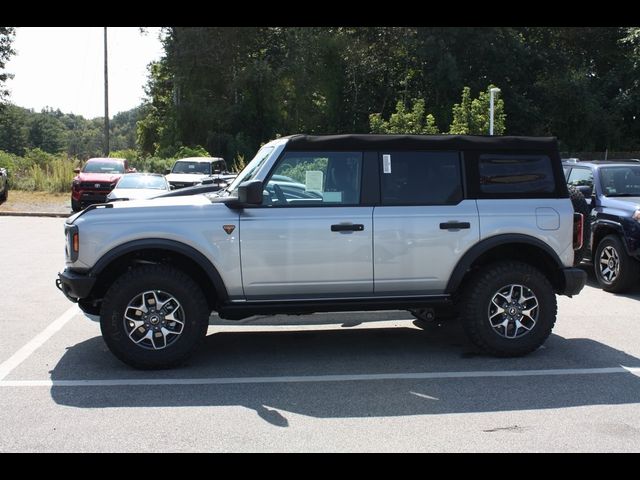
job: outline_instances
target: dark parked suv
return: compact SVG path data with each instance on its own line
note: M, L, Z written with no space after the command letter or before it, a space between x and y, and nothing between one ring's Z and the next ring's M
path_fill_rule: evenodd
M596 278L604 290L611 292L624 292L637 283L640 275L640 162L633 160L607 161L594 161L582 162L573 160L562 162L568 184L580 190L586 199L590 212L590 224L591 234L585 237L587 253L584 257L593 261Z

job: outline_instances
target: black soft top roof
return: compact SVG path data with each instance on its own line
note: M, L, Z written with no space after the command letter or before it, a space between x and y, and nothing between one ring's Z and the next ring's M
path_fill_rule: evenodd
M517 150L558 151L557 139L552 137L496 136L453 135L389 135L367 134L348 134L344 135L324 135L320 136L304 135L291 135L285 149L294 151L317 150L423 150L429 149L446 150Z

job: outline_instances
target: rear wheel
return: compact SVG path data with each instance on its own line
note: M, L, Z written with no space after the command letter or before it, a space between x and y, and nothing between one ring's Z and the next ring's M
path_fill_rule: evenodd
M165 265L148 265L131 270L120 277L110 288L104 298L101 311L101 329L105 342L114 355L126 364L143 369L159 369L173 367L185 361L193 352L201 340L205 337L208 324L209 310L203 293L196 283L187 275L178 269Z
M627 254L620 238L615 235L608 235L599 243L594 259L594 267L597 280L603 290L615 293L623 292L630 289L637 282L640 275L640 263L635 259Z
M528 264L514 261L505 261L485 266L465 283L462 293L461 318L464 328L472 343L486 352L496 356L505 357L521 356L534 351L543 344L550 334L555 323L557 310L557 303L553 287L540 271Z

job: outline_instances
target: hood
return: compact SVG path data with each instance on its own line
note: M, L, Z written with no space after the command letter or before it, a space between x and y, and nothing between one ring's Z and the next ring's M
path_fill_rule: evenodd
M107 182L112 183L117 181L123 174L121 173L91 173L81 172L73 179L83 182Z
M635 210L640 209L640 197L606 197L606 202L602 202L606 207L613 208L621 210L630 212L632 214Z
M155 207L188 206L188 207L209 205L212 203L208 198L203 195L189 195L191 196L173 197L162 197L145 200L133 200L125 202L117 202L113 203L114 207L119 208Z
M146 199L160 195L160 194L168 192L167 190L153 189L122 189L116 188L106 197L109 199L125 198L130 200L141 199Z

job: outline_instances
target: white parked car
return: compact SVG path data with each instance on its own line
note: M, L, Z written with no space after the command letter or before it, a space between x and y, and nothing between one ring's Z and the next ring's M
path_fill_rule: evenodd
M228 172L226 164L223 158L215 157L191 157L177 160L174 164L171 170L167 169L166 174L167 181L175 188L191 187L200 184L207 183L216 185L220 188L226 187L235 178L236 174Z
M118 200L138 200L151 198L170 191L171 187L164 176L160 174L146 173L131 173L122 176L114 189L107 195L107 202Z

